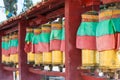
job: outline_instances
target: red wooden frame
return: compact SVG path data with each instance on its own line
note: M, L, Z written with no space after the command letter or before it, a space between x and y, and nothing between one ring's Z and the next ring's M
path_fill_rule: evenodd
M42 75L51 76L61 76L65 77L65 73L63 72L54 72L41 70L36 69L32 68L29 68L29 71L33 73Z
M116 2L120 2L120 0L102 0L104 4L115 3Z

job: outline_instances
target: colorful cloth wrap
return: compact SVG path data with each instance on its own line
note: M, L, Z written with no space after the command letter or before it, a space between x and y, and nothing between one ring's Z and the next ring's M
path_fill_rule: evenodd
M7 37L2 37L2 54L6 56L7 56L11 55L9 53L9 38Z
M33 34L33 29L31 28L27 28L26 30L27 34L26 32L25 43L26 41L25 48L24 49L26 53L28 53L32 51L32 40L34 33Z
M39 43L41 35L41 29L37 28L35 29L34 30L34 35L32 39L32 52L35 53L40 53L40 48L39 50L40 46L39 48Z
M14 34L13 36L12 34L12 38L9 40L9 44L10 54L17 54L18 52L18 34Z
M82 20L81 24L78 29L77 34L77 39L76 44L77 48L81 49L96 50L96 30L98 22L98 15L92 14L82 14Z
M50 50L60 50L61 46L62 34L62 24L58 22L53 22L51 25L52 29L50 37Z
M46 24L42 25L42 30L39 41L39 51L42 52L49 52L50 50L50 37L51 29L51 25L49 24Z
M61 40L62 38L61 43L61 51L65 52L65 23L64 25L65 21L63 19L62 30L62 36Z
M117 32L120 32L120 26L119 28L120 22L120 10L116 9L110 9L102 11L101 11L99 15L99 19L100 21L97 27L96 36L97 38L96 39L98 52L99 51L107 50L116 49L117 46L117 50L118 49L120 45L119 42L120 44L119 40L119 36L120 34Z

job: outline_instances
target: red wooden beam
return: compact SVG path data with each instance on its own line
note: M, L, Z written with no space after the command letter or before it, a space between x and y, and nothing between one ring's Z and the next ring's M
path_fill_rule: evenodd
M34 19L27 21L29 22L29 26L34 26L42 24L48 22L48 20L45 16L37 15L35 16L39 16Z
M49 19L50 19L58 17L64 16L65 11L64 8L61 8L57 10L50 13L46 16L48 20Z
M24 15L28 16L28 17L32 15L36 15L36 14L43 14L51 11L56 10L60 7L60 5L64 4L64 0L53 0L53 2L51 2L51 0L44 3L44 4L41 3L41 4L36 5L36 7L34 7L34 9L32 9L26 12L26 13L24 13ZM53 2L55 2L53 3Z
M48 22L49 20L54 19L58 17L64 16L64 12L65 12L64 8L61 8L57 10L50 13L45 16L37 15L35 16L39 16L34 19L30 20L29 21L29 26L33 26L43 24Z
M99 5L100 5L100 2L102 1L98 0L85 0L85 2L86 6Z
M112 3L119 2L120 2L120 0L102 0L104 4Z
M18 69L19 68L8 67L9 66L4 66L3 68L8 71L17 71Z
M55 77L59 76L57 77L61 76L65 77L65 73L61 72L54 72L50 71L52 72L48 71L44 71L43 69L43 71L38 69L30 68L29 67L29 71L36 74L48 76L57 76Z
M3 30L5 35L13 32L18 31L18 25L14 26L9 29Z
M103 78L95 76L90 76L92 75L82 73L81 76L83 80L105 80L107 79Z
M80 5L84 7L85 5L85 7L90 6L96 5L100 5L101 1L99 0L79 0Z
M9 22L6 21L6 23L1 25L0 28L0 30L7 29L7 28L16 27L19 21L17 20Z

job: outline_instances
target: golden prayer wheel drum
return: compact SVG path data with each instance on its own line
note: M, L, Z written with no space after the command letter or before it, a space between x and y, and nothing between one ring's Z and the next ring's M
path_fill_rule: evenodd
M43 54L41 53L35 53L35 65L38 65L43 64Z
M43 52L43 64L52 64L52 53L50 52Z
M27 53L27 61L30 63L34 63L35 59L35 54L31 52Z
M6 57L3 53L2 56L2 63L6 63Z
M95 66L96 64L96 51L94 50L82 50L82 66Z
M96 51L96 66L99 66L100 60L100 52Z
M116 56L116 51L114 50L106 50L108 51L104 51L100 52L100 67L107 69L111 69L115 68L115 64L116 64L115 60Z
M52 64L55 65L63 64L63 53L61 51L57 50L56 51L52 51Z
M19 61L18 57L18 53L17 53L10 55L10 59L12 63L17 64L18 64L18 59Z
M7 64L11 62L10 60L10 56L5 56L5 61Z
M65 64L65 52L63 52L63 64Z
M116 53L116 68L120 68L120 51L119 49Z
M10 63L14 63L14 57L13 52L12 54L10 50ZM14 34L10 35L10 38L11 40L14 39Z

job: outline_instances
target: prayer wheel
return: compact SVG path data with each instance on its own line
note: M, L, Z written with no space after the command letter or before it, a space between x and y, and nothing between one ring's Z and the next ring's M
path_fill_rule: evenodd
M41 53L35 53L35 65L41 66L39 65L42 64L43 64L43 54Z
M27 27L26 32L25 43L26 41L25 47L25 51L27 54L27 59L28 65L30 63L34 63L35 55L32 51L31 48L32 50L32 40L34 33L33 34L33 29L32 28L28 28Z
M50 52L43 52L43 64L47 64L48 65L52 64L52 53Z
M9 36L7 36L9 35L5 36L5 60L6 64L9 64L10 63L10 59L9 46Z
M65 66L65 18L63 18L62 21L62 35L61 46L61 50L63 53L63 63Z
M35 54L32 52L28 52L27 55L27 59L28 65L30 62L30 64L34 63L35 58Z
M87 12L82 14L82 21L78 29L77 33L76 46L77 48L82 50L82 67L93 67L98 65L99 63L99 53L97 52L96 43L96 30L98 23L98 13L95 11L89 11Z
M50 43L50 47L52 51L52 64L55 65L62 65L63 63L63 52L60 50L62 37L62 24L59 22L53 22L51 25L52 29L50 39L51 40Z
M108 50L104 51L101 51L100 54L100 67L107 69L111 69L115 68L116 64L116 51L114 50Z
M40 66L38 65L43 64L43 56L42 52L39 51L39 47L40 49L39 44L41 33L41 29L40 28L36 28L35 30L34 28L34 33L33 42L34 40L33 45L35 57L35 65Z
M118 9L114 7L109 7L109 8L105 10L101 10L100 14L99 15L99 21L100 21L97 28L97 34L96 32L97 39L96 37L97 44L97 48L99 52L100 50L100 67L102 67L106 69L106 68L109 69L115 69L119 68L119 45L120 47L119 40L119 34L120 30L119 25L120 18L119 17L120 13L120 9ZM117 49L116 51L116 47L117 45Z
M94 50L82 50L82 66L88 67L89 66L95 66L96 64L96 51Z
M39 44L41 45L41 48L40 48L43 53L43 63L44 65L48 65L52 64L52 53L50 51L50 38L51 28L51 24L43 24L42 27L41 40Z
M63 53L62 52L58 50L59 51L55 50L57 51L52 51L52 64L55 65L63 64Z
M18 33L16 32L14 32L13 36L12 34L12 39L10 44L11 46L10 45L11 49L10 53L11 51L10 58L11 63L13 63L15 65L19 64L18 63L18 59L19 61L18 56Z
M98 13L95 11L89 11L83 14L82 15L82 21L79 27L77 32L76 47L79 49L96 50L96 30L98 23Z

